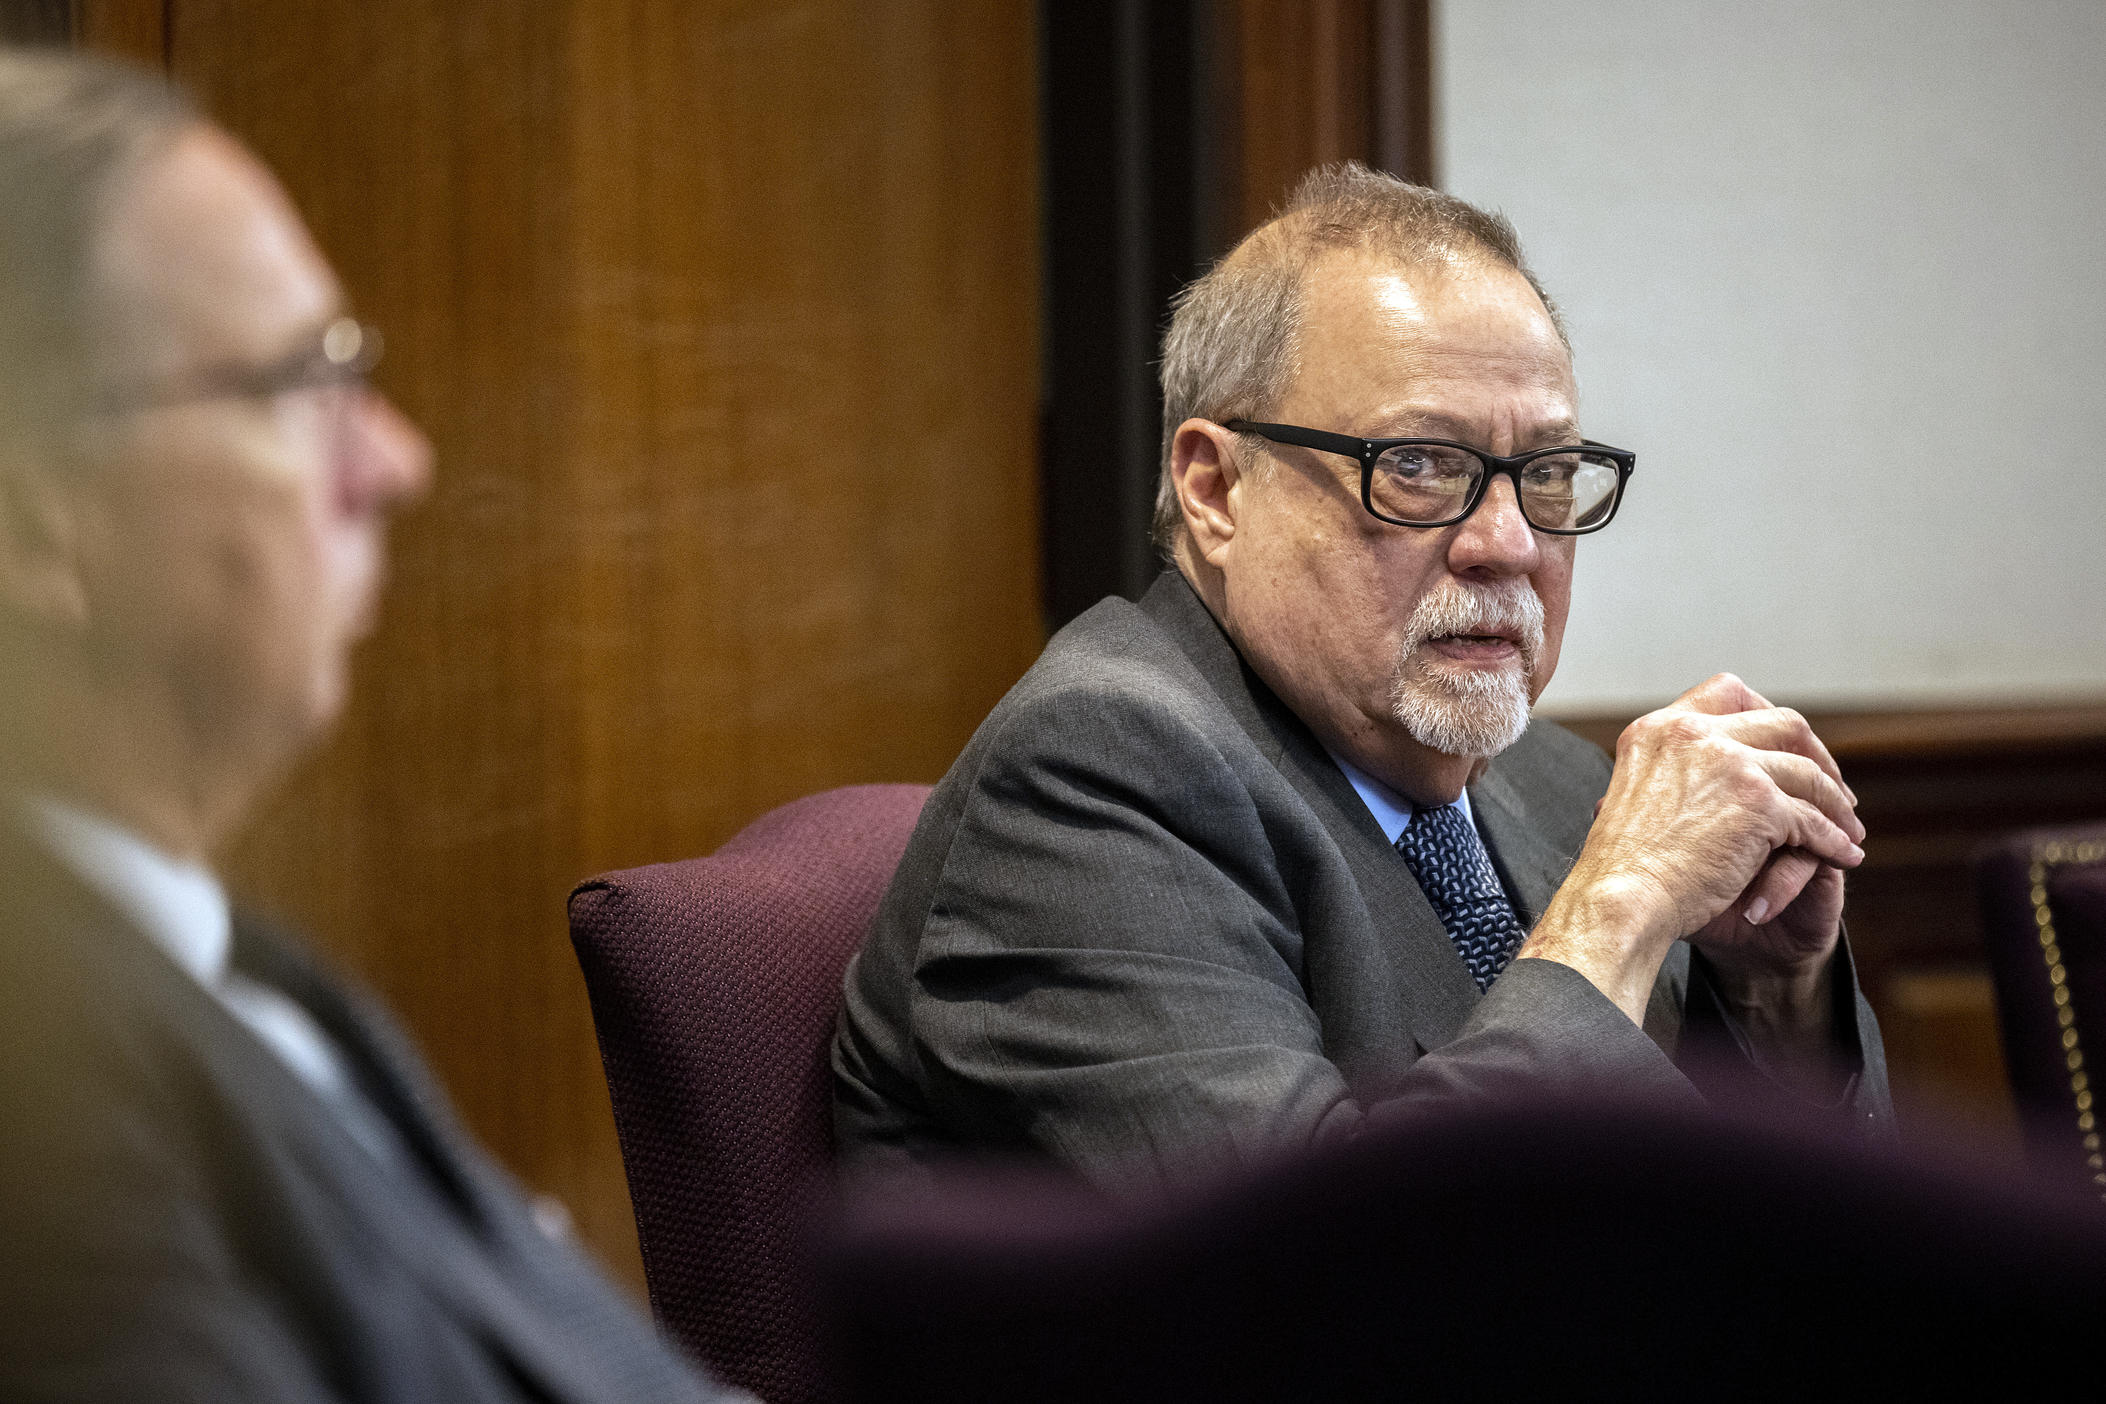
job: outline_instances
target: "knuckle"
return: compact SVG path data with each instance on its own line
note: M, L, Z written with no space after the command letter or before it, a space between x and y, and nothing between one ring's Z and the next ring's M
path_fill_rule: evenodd
M1728 791L1735 801L1745 807L1754 807L1766 804L1776 795L1775 787L1759 769L1750 767L1734 770L1728 783Z
M1678 721L1688 714L1668 709L1661 709L1639 716L1626 726L1619 736L1617 746L1619 755L1627 750L1656 744L1671 737Z
M1656 727L1662 740L1668 743L1684 745L1701 744L1711 740L1711 732L1697 715L1685 712L1653 714L1658 719Z

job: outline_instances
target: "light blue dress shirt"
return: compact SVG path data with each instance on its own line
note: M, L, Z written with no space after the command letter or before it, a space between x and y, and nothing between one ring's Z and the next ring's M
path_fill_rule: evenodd
M164 954L252 1033L306 1085L333 1107L355 1139L385 1161L400 1154L389 1130L350 1079L339 1049L303 1006L284 993L231 968L232 923L228 899L219 881L203 866L176 860L120 825L49 796L18 796L14 807L27 829L79 878L119 910Z
M1382 783L1334 755L1334 759L1393 846L1411 822L1415 812L1415 806ZM1460 809L1465 819L1474 820L1466 789L1451 806Z

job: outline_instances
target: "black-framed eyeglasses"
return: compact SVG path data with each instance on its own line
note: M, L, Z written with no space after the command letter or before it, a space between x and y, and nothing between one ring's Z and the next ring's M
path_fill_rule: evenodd
M1361 500L1368 513L1389 524L1426 528L1443 527L1463 521L1480 505L1494 476L1504 474L1511 478L1522 513L1532 528L1549 534L1576 535L1597 531L1612 521L1635 463L1635 453L1589 441L1510 456L1493 455L1459 442L1425 438L1365 439L1303 427L1235 419L1223 425L1233 432L1254 434L1269 441L1339 454L1357 460L1361 467Z
M114 387L95 397L95 409L107 415L227 398L269 399L290 392L319 388L360 388L380 359L384 342L378 330L349 316L330 321L311 341L280 360L261 366L229 364L204 368L163 382Z

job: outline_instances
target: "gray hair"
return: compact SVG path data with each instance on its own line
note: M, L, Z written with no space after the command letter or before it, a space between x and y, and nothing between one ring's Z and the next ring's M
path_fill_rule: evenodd
M1310 170L1278 212L1174 298L1160 365L1163 411L1159 486L1153 521L1153 540L1167 556L1184 528L1170 466L1176 428L1188 419L1262 419L1287 390L1294 376L1305 272L1318 258L1335 251L1360 251L1383 256L1406 268L1425 267L1458 255L1481 257L1521 273L1540 297L1562 339L1566 334L1556 308L1524 260L1517 235L1506 218L1451 196L1348 161Z
M72 425L86 406L97 347L98 308L94 278L95 247L112 201L132 174L200 118L182 92L158 76L105 59L60 51L0 47L0 263L0 444L42 443Z

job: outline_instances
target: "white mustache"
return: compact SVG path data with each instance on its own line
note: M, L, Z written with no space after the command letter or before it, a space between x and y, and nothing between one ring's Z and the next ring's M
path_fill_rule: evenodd
M1407 656L1431 639L1454 634L1497 634L1515 639L1525 670L1532 674L1543 643L1543 605L1533 589L1522 579L1507 579L1486 585L1466 586L1449 577L1420 600L1406 626L1403 651Z

